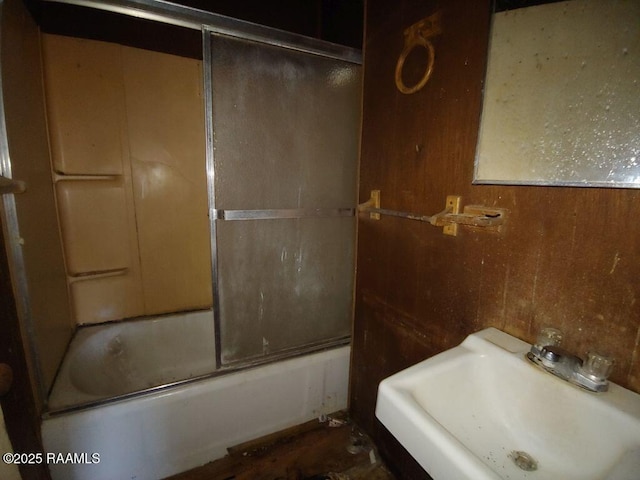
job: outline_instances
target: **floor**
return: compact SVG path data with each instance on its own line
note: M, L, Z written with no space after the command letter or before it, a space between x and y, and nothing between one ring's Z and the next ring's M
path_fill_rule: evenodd
M256 440L228 449L229 453L226 457L203 466L171 477L165 480L396 480L381 461L370 439L365 435L341 412Z

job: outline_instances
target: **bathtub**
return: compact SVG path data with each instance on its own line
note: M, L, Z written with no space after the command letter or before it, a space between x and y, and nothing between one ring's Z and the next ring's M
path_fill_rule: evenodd
M186 314L83 328L74 337L59 373L49 399L50 413L44 416L42 426L43 442L53 480L156 480L193 468L224 456L228 447L308 421L322 415L346 408L350 347L343 346L223 375L201 377L213 371L214 359L211 312L195 312ZM142 395L130 395L131 390L169 384L185 378L195 379L165 388L151 389ZM85 405L81 408L68 409L73 405ZM104 401L115 396L116 401Z
M211 311L197 311L146 319L83 327L75 335L63 361L48 401L48 409L54 411L115 397L161 385L205 375L215 370L214 326Z

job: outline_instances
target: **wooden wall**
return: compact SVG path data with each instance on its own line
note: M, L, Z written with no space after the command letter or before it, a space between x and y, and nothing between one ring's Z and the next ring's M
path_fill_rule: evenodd
M368 0L366 11L360 202L368 200L371 189L381 189L382 207L431 215L444 208L446 194L463 195L463 204L482 204L510 209L507 231L500 236L464 230L456 237L442 235L442 229L405 219L383 217L379 222L362 215L359 220L356 299L351 388L351 414L373 436L388 461L405 478L427 478L423 472L373 416L379 380L408 366L460 343L469 334L491 325L531 343L542 326L555 326L565 331L565 348L580 354L591 348L610 352L617 361L611 380L640 393L640 222L640 190L544 187L474 186L472 180L490 23L490 0L401 0L392 3L381 0ZM404 29L440 9L444 32L433 40L436 53L434 73L425 88L414 95L402 95L394 85L394 67L402 49ZM416 54L407 60L406 71L408 78L424 67Z

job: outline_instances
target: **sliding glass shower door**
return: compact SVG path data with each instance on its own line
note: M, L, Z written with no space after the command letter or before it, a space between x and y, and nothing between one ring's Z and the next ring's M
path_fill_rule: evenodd
M354 274L355 225L359 117L360 113L360 65L347 59L270 42L205 32L205 80L209 123L208 165L218 363L220 367L251 363L345 341L350 336Z

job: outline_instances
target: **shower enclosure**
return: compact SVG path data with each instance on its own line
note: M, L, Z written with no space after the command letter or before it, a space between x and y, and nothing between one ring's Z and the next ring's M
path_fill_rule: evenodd
M14 115L18 107L10 105L1 112L7 119L8 150L3 157L2 176L26 181L27 193L4 196L3 224L11 240L12 278L22 303L21 314L43 402L53 387L50 415L100 405L201 380L213 379L272 362L349 344L353 295L358 139L360 108L360 54L356 50L188 8L151 0L84 1L66 0L57 3L75 4L202 32L202 59L175 60L172 55L94 41L71 39L50 35L39 48L37 27L7 28L3 10L2 79L42 72L47 119L37 118L42 137L51 139L32 167L24 151L15 146L20 135ZM192 202L172 203L184 188L179 176L198 176L190 185L202 185L207 208L195 214L208 223L210 254L210 302L171 302L172 282L186 292L203 287L203 279L162 268L163 259L151 245L163 245L181 234L165 218L192 218ZM184 144L165 141L187 116L201 134L188 137L191 143L202 141L200 169L194 174L182 171ZM200 86L186 94L200 99L200 106L184 113L184 84L171 73L181 64L200 75ZM72 112L73 100L98 88L113 117L95 116L96 108L85 108L86 101ZM14 77L3 83L4 98L26 98L30 87L35 93L41 78L32 78L33 87ZM55 276L37 258L38 237L62 240L51 248L56 265ZM47 327L47 306L32 305L35 299L57 298L64 328ZM7 49L14 33L34 44L28 54ZM47 208L27 206L44 176L52 179L39 201ZM73 133L84 139L78 161L68 152ZM187 261L201 238L174 247ZM145 372L188 362L186 368L147 378ZM100 387L86 387L74 372L89 371ZM120 147L107 137L108 118L113 119ZM119 150L117 162L95 160L106 151ZM152 193L161 182L166 195L154 205ZM129 338L122 320L136 324L139 333ZM134 373L141 381L106 387ZM47 329L57 331L54 352L47 342ZM35 104L25 115L35 119L44 109ZM76 333L64 362L62 356L72 331ZM170 106L159 113L152 108L170 100ZM198 352L198 368L190 367L194 351ZM100 132L94 138L86 134L84 127ZM148 149L149 161L141 160L143 146ZM10 74L5 65L18 57ZM66 291L70 292L70 309L65 306ZM120 284L139 285L122 291ZM45 216L49 226L36 225ZM41 282L43 274L56 285ZM74 348L90 353L76 356ZM69 395L71 388L87 391ZM141 349L153 352L152 361ZM181 340L185 328L192 333Z
M160 478L223 456L227 447L345 407L353 294L358 138L360 107L360 51L160 1L134 0L45 2L103 11L158 37L155 25L170 25L199 36L197 54L181 56L129 45L40 31L19 0L2 0L2 116L1 174L11 181L25 181L26 192L3 195L2 218L25 341L44 415L42 434L47 452L95 451L104 455L98 465L51 465L53 478Z

